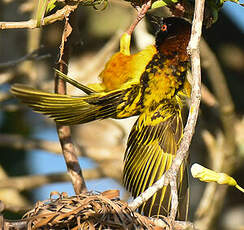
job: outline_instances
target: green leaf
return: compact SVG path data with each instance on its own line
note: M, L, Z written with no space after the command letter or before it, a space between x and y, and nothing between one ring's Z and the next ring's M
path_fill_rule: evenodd
M165 6L168 4L161 0L158 1L154 2L151 7L153 9Z
M57 1L55 0L49 0L49 2L46 9L46 13L45 11L46 14L56 7Z
M239 4L239 0L220 0L220 1L222 4L227 1L229 1Z
M160 0L153 2L153 3L151 8L153 9L161 7L170 5L174 4L178 2L178 0Z
M42 21L44 17L48 3L49 0L39 0L38 3L36 14L37 26L38 27L40 27L42 25Z

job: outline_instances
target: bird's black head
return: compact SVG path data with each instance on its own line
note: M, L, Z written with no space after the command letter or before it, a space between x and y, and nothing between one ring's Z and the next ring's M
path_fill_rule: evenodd
M158 29L156 33L156 44L157 50L163 43L167 43L171 45L172 47L173 43L180 45L181 42L185 44L187 41L186 47L188 43L190 38L191 28L191 24L184 19L183 18L175 17L169 17L164 19L158 18Z

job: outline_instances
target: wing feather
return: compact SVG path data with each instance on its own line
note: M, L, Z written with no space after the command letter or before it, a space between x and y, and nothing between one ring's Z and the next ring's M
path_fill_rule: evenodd
M162 113L163 113L159 106L155 111L142 113L134 125L128 139L127 147L124 161L125 161L124 167L123 180L125 186L132 194L135 198L139 195L159 179L171 166L181 139L183 134L183 125L180 110L173 106L171 106L172 110L171 113L167 110L167 114L171 114L166 118ZM150 200L142 205L138 210L145 215L151 216L156 215L162 215L166 216L169 214L171 202L170 185L159 190ZM188 187L187 172L185 169L185 164L182 164L178 177L178 190L179 195L180 209L178 212L178 219L185 220L187 215L188 203ZM162 116L158 116L160 112ZM149 121L153 119L153 123ZM157 120L155 122L155 116Z
M16 84L11 87L11 92L34 110L45 115L47 115L52 118L58 123L66 125L71 125L80 124L88 122L99 119L102 119L110 117L116 117L117 113L117 107L123 100L124 95L126 92L126 90L116 90L111 92L103 93L96 93L86 96L76 97L68 95L64 95L49 93L39 90L20 84Z

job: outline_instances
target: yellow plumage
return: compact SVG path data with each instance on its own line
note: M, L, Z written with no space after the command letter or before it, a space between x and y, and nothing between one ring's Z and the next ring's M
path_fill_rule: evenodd
M99 77L101 78L104 90L109 91L117 89L122 87L125 88L134 83L137 84L139 83L141 75L145 69L145 67L152 57L156 52L155 46L148 46L147 48L135 54L130 55L126 55L122 52L117 52L119 53L114 54L105 66L104 70L100 73Z

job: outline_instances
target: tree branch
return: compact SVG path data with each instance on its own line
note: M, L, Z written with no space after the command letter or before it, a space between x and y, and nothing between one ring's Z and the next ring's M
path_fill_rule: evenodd
M29 53L22 57L18 59L11 61L6 62L4 63L0 63L0 71L5 70L9 68L13 68L14 67L20 63L28 60L35 60L39 59L38 60L50 57L52 56L49 54L42 55L38 55L38 53L40 49L36 49L38 50L34 50L33 52Z
M66 17L73 11L78 7L78 1L77 4L73 5L65 5L62 9L58 10L53 14L49 16L43 18L41 27L42 26L44 26L56 22L54 21L59 21L64 19ZM38 28L37 24L37 20L33 19L31 19L27 21L15 22L0 22L0 29L22 29L26 28L27 29L31 29Z
M41 175L33 175L25 176L13 177L9 177L5 179L0 180L0 189L7 189L5 188L11 189L9 188L14 189L20 191L28 190L36 188L47 184L61 182L65 182L70 181L70 177L65 173L49 173L51 174ZM85 179L88 180L101 178L103 176L100 170L98 169L85 169L87 170L83 170L84 176Z
M144 18L147 12L151 7L152 3L152 0L148 0L141 6L143 7L136 6L138 7L136 7L138 11L136 19L133 24L131 24L127 31L127 32L130 36L133 32L138 23Z
M79 156L88 157L94 160L98 165L98 170L100 170L101 177L109 177L114 179L120 183L121 178L122 168L122 157L119 153L123 151L123 147L121 145L110 148L102 147L104 148L91 146L91 147L86 146L82 148L76 145L74 145L75 153ZM0 134L0 146L6 146L10 147L14 149L23 149L29 151L37 149L47 151L53 154L62 154L62 150L59 142L55 141L42 140L42 139L29 138L27 139L20 135L8 134ZM83 175L86 179L86 170Z
M77 195L87 190L80 166L77 157L75 153L75 147L72 141L71 136L71 130L69 126L57 125L57 131L61 145L67 168L69 175L70 175L75 192ZM68 71L67 65L68 67L69 55L71 42L70 35L72 33L73 27L74 14L70 15L67 15L63 32L61 45L60 48L60 55L58 63L58 69L66 75ZM55 92L61 94L66 94L66 82L56 76L55 79ZM71 16L70 18L67 16Z
M34 138L26 138L21 135L7 134L0 134L0 146L6 146L10 147L14 149L23 149L28 151L38 149L50 152L52 153L61 154L61 150L60 145L58 142L54 141L43 140Z

